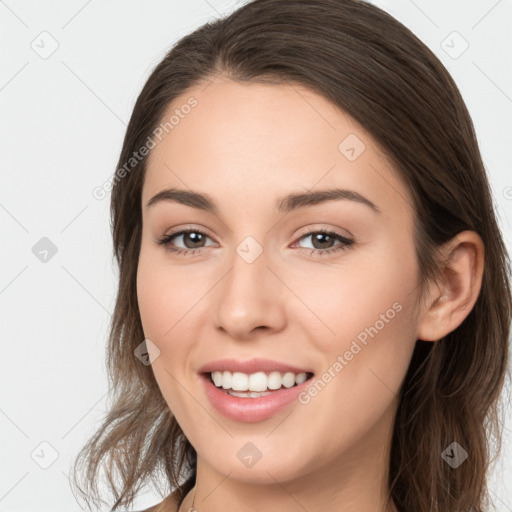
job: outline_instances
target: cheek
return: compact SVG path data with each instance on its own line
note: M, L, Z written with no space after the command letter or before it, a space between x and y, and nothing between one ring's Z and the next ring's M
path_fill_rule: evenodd
M406 374L415 344L411 303L406 301L406 295L397 291L393 296L381 297L368 297L365 302L361 302L352 315L345 315L346 309L339 309L337 315L332 316L331 325L337 334L317 339L317 350L323 354L323 372L316 376L314 384L302 398L311 428L303 440L303 445L314 451L317 443L315 432L323 429L333 435L327 435L323 443L324 454L338 453L342 447L355 445L364 437L375 431L375 437L387 435L385 423L393 416L398 400L401 385Z
M331 355L348 344L359 335L363 342L368 329L377 324L377 328L386 339L387 333L394 339L397 330L410 327L414 320L408 312L410 303L414 299L418 276L413 249L406 247L397 252L396 245L389 241L384 241L370 250L364 249L349 255L338 264L330 266L321 266L312 276L311 272L294 272L287 276L287 280L294 283L294 292L305 304L297 303L297 310L302 313L296 320L303 325L307 324L308 328L324 353ZM308 307L309 312L304 310L304 304Z
M183 361L187 356L187 352L183 330L187 328L184 307L185 300L174 270L162 268L162 262L159 254L151 251L145 251L143 246L140 255L137 274L137 299L145 338L149 339L159 348L159 355L152 362L151 367L158 385L169 408L180 424L180 419L188 417L184 412L187 408L187 403L183 401L183 396L178 383L183 381L182 369Z
M194 360L196 347L192 340L200 339L201 335L199 331L203 323L203 318L207 311L205 307L206 302L200 300L206 293L208 288L206 280L196 276L192 279L189 272L178 265L170 265L164 254L157 250L142 246L137 273L137 297L140 316L145 337L153 342L159 348L159 357L154 360L152 365L155 376L166 398L174 400L179 393L176 393L177 382L173 377L181 381L185 378L190 379L188 362Z
M355 423L370 424L397 398L400 386L407 371L415 344L415 335L414 288L418 278L414 259L407 255L398 258L393 252L379 254L379 262L363 262L360 273L352 266L350 275L336 277L331 281L330 297L335 298L325 310L326 318L335 334L322 340L320 350L327 356L325 365L335 377L327 375L324 380L334 383L326 385L327 402L340 403L339 407L330 412L338 416L340 421L350 416Z
M399 255L391 244L361 258L355 258L329 275L317 274L314 287L303 284L303 293L307 292L308 304L321 320L312 315L307 316L309 325L319 325L318 334L311 337L317 352L323 354L323 372L319 377L318 388L323 396L316 404L328 403L339 404L326 412L321 406L314 414L319 422L330 422L334 414L341 423L350 417L354 423L362 426L372 424L391 404L398 394L400 386L407 371L415 344L416 323L413 302L416 296L414 292L418 277L413 251L403 250Z
M168 266L162 249L154 250L145 248L143 243L139 260L137 275L137 299L142 323L146 337L155 340L161 349L181 327L182 320L197 302L200 291L196 281L192 281L179 266Z
M145 336L158 344L161 349L160 344L157 340L161 340L165 330L169 328L169 321L171 320L167 315L171 311L173 306L171 293L169 293L164 281L158 270L152 263L150 259L141 254L137 275L137 297L140 314Z

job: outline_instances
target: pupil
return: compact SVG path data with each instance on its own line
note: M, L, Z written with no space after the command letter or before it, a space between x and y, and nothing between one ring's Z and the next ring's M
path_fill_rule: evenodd
M326 238L327 240L327 244L330 240L330 236L326 234L322 233L317 233L313 238L315 248L327 248L322 246L322 238ZM315 242L320 242L321 247L316 247Z
M185 234L185 240L188 236L189 237L192 239L192 244L197 243L195 244L199 244L192 247L190 248L201 247L200 243L201 243L202 240L201 239L202 235L201 234L192 232L193 233L189 233Z

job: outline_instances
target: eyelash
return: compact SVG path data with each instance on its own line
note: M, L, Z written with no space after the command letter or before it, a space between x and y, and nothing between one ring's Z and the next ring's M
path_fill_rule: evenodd
M314 234L322 234L330 236L342 242L329 249L319 249L299 248L300 251L310 250L310 256L322 256L327 255L346 249L356 242L335 232L324 230L315 230L303 234L298 240ZM210 238L206 233L198 229L188 229L169 234L158 240L158 244L164 247L165 250L171 253L184 256L198 252L205 247L194 249L184 249L172 247L169 242L174 238L181 235L193 233L201 234L203 236Z

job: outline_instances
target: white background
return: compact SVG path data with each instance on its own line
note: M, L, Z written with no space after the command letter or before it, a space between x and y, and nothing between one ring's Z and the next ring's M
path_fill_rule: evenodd
M88 1L84 0L40 2L7 0L0 3L0 131L2 186L0 190L0 220L3 247L0 271L0 302L2 341L0 407L1 459L0 512L81 510L70 491L67 478L75 454L98 425L106 406L105 344L117 285L117 270L113 264L109 225L109 195L101 201L93 197L92 190L109 180L113 174L132 107L149 73L176 40L210 19L234 10L241 2L221 0ZM473 119L492 186L502 229L510 251L512 204L512 168L510 119L512 114L512 4L511 0L435 1L385 0L377 2L420 37L440 58L457 82ZM498 512L512 511L512 417L508 409L503 452L491 480L491 490ZM44 264L31 251L42 237L50 238L58 252ZM135 510L155 504L161 498L149 489L136 503ZM32 47L48 51L53 43L59 46L49 58L42 58ZM455 59L464 42L451 32L457 31L470 47ZM59 456L46 470L34 461L50 464L53 450Z

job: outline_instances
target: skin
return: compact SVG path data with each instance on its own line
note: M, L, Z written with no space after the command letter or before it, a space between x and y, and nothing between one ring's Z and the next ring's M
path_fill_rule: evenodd
M399 394L417 339L436 341L457 327L471 310L480 289L484 250L479 236L466 230L441 249L445 255L454 254L441 285L433 285L429 293L419 297L419 273L413 244L413 218L410 195L394 168L366 131L357 122L312 91L296 85L239 84L218 76L213 82L192 88L169 105L169 115L194 95L199 104L151 150L142 195L143 231L137 280L137 293L144 333L161 351L151 365L163 396L198 455L196 488L188 494L180 510L190 509L196 491L194 506L197 511L247 510L376 512L385 510L391 432ZM307 405L294 402L272 418L252 424L225 419L208 401L197 372L200 366L215 359L264 357L311 369L319 378L367 327L373 326L396 302L402 307L323 388ZM275 201L284 194L335 187L355 190L378 206L380 214L363 204L347 199L331 201L284 214L276 212ZM168 200L146 208L147 201L163 189L172 187L209 194L219 207L217 215ZM208 234L196 254L175 255L156 242L167 234L192 227ZM329 229L356 242L331 254L319 255L320 249L339 247L339 239L315 245L308 232ZM252 236L264 251L250 264L237 254L236 247L248 236ZM352 162L337 147L351 133L365 144L365 150ZM236 454L249 441L263 454L255 465L247 469ZM195 247L192 239L178 235L171 243L182 249Z

